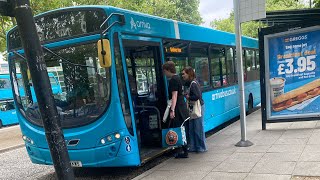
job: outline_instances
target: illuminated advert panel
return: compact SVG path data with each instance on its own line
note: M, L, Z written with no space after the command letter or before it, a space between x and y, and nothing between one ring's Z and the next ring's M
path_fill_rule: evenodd
M272 120L280 119L316 117L320 117L320 36L320 27L317 26L269 35L264 37L265 63L265 67L266 101L267 119Z

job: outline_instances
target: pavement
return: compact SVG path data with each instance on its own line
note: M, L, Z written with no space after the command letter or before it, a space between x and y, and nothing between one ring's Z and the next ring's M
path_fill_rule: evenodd
M18 148L24 146L24 141L23 143L20 127L19 125L14 125L16 126L5 127L1 128L0 131L0 153L1 153Z
M259 110L247 116L247 137L255 145L248 147L239 147L233 146L241 139L240 126L240 122L238 121L227 127L215 134L207 138L208 151L204 153L190 153L190 157L186 159L176 159L172 158L158 165L135 178L134 180L163 180L167 179L200 180L226 180L233 179L237 180L241 179L250 180L270 179L271 180L313 180L320 179L320 121L313 121L267 124L267 130L261 130L261 111Z

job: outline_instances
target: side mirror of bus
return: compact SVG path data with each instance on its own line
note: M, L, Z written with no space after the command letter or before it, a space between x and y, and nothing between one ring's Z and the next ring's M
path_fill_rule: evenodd
M101 40L103 41L99 40L97 43L98 51L98 55L100 66L106 68L111 67L111 55L110 44L109 40L105 39Z

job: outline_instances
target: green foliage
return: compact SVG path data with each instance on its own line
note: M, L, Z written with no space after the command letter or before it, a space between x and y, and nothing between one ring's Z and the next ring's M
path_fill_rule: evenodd
M297 9L306 8L306 5L300 0L267 0L266 7L267 11L285 10L292 9ZM212 21L210 24L210 26L216 29L220 30L234 33L234 14L235 13L231 12L229 18L225 19L221 19ZM243 35L255 38L259 37L258 36L258 29L263 27L266 25L253 21L249 21L251 22L242 23L242 33Z
M113 6L131 10L140 12L153 15L162 17L170 19L174 19L179 21L186 22L198 25L202 23L202 19L198 10L199 4L199 0L108 0L108 4Z
M103 1L99 0L43 0L30 0L31 7L35 15L51 10L70 6L81 5L109 5L122 8L140 12L167 18L199 25L202 23L202 19L198 10L199 4L199 0L107 0ZM11 18L5 17L0 17L0 52L5 51L6 43L6 33L9 29L13 27L15 23Z
M320 0L313 0L313 7L316 8L320 8Z

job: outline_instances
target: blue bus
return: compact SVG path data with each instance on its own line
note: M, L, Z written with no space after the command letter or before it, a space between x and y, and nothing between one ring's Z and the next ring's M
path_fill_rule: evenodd
M10 79L10 75L8 74L0 74L0 127L11 125L18 124L18 118L16 114L16 110L15 108ZM53 92L55 96L56 96L62 93L62 91L61 87L55 77L53 73L48 73ZM21 75L17 74L18 80L22 85L21 79ZM34 98L35 96L34 91L31 87L31 92L33 96ZM20 95L24 96L24 92ZM22 88L21 91L19 92L23 92ZM33 100L36 101L35 97ZM30 80L29 82L31 84L32 84Z
M7 74L0 74L0 128L4 126L15 124L19 123L18 122L18 118L17 118L15 109L10 80L10 76Z
M81 6L54 10L38 15L35 19L47 67L57 69L57 73L63 83L62 96L55 96L56 105L61 118L61 122L72 166L77 167L105 167L138 166L166 151L161 145L161 129L168 127L161 120L165 110L168 97L167 86L167 80L164 76L161 69L163 63L168 60L175 61L179 73L186 64L192 66L195 70L203 91L203 97L206 104L205 125L205 131L209 131L239 115L239 108L235 48L235 35L233 34L131 11L108 6ZM17 26L8 32L8 55L10 70L19 120L27 151L32 162L39 164L52 164L51 158L37 104L30 96L28 84L17 81L15 72L18 67L21 72L22 79L27 79L27 66L25 60L19 57L24 54L19 36ZM260 103L258 48L258 43L256 39L243 37L243 56L245 60L244 67L245 73L246 103L248 111ZM107 52L103 57L100 52L102 48ZM25 98L21 98L22 94L26 94ZM18 85L24 88L17 89ZM28 105L22 102L27 101Z

